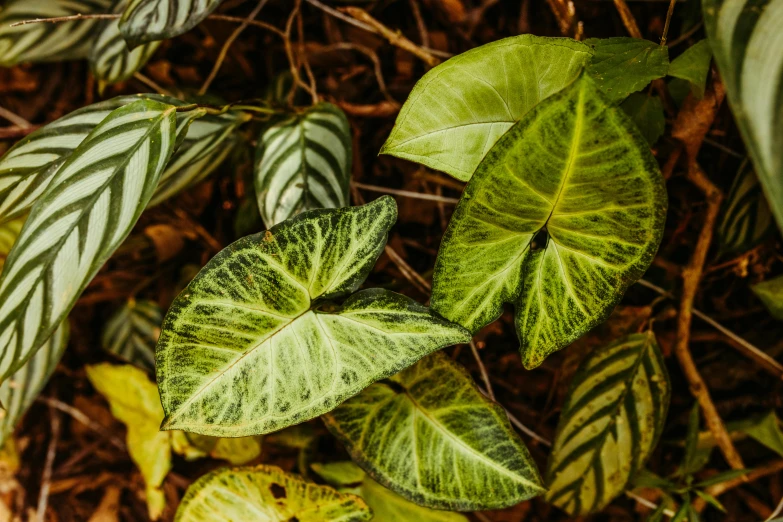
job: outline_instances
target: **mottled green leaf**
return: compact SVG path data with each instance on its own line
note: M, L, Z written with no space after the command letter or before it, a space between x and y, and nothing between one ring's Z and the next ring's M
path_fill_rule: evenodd
M728 100L754 164L756 173L764 189L779 228L783 230L783 125L783 97L781 93L781 79L783 75L783 41L781 27L783 16L783 3L778 0L703 0L705 27L717 65L726 88Z
M309 483L276 467L263 465L255 467L235 468L223 468L205 475L189 487L177 511L174 522L354 522L370 520L373 514L361 498L348 494L342 494L329 487Z
M258 142L255 170L255 187L259 211L267 227L271 227L304 211L316 208L334 208L347 206L352 162L352 141L349 122L341 109L329 103L321 103L302 113L277 123L264 130Z
M354 460L380 483L417 504L433 508L466 511L496 509L510 506L545 492L533 460L512 428L504 411L479 391L466 371L441 354L434 354L397 375L375 384L323 417L330 431L343 442Z
M662 103L659 97L644 93L632 93L621 105L622 108L628 115L636 125L643 136L651 146L655 144L660 137L664 134L665 128L665 116Z
M232 244L213 258L174 302L165 319L157 350L158 383L166 416L164 427L223 437L268 433L325 413L379 379L390 376L437 349L470 339L466 330L445 321L410 299L386 290L370 289L354 294L338 308L323 301L353 292L364 281L385 245L388 230L396 219L396 205L391 197L383 197L363 207L309 211L257 235L248 236Z
M415 86L399 114L394 129L380 152L420 163L464 181L468 181L485 155L508 129L537 104L571 83L590 59L590 48L579 42L565 38L547 38L530 35L520 35L484 45L453 58L429 71Z
M593 48L594 55L592 61L587 68L587 72L594 79L601 90L611 101L618 103L625 99L629 94L641 90L653 80L666 76L669 68L668 48L646 40L627 37L615 37L603 39L589 39L584 42Z
M762 301L769 311L772 316L779 320L783 320L783 276L779 276L756 284L750 287L758 298Z
M151 301L145 300L138 301L131 299L116 311L105 324L101 339L103 349L135 365L145 369L154 370L155 358L155 348L163 318L163 312L157 304Z
M188 31L200 23L219 6L222 0L130 0L119 22L119 28L129 47L134 48L144 43L176 37Z
M685 80L690 84L693 94L699 98L703 97L710 65L712 58L712 53L708 40L702 40L690 47L679 56L671 62L668 73L669 76Z
M662 431L669 403L671 387L666 368L653 334L649 333L633 334L592 352L581 364L571 384L560 418L552 452L548 461L547 480L550 489L546 497L548 501L574 516L597 512L625 490L630 481L642 467L656 445Z
M36 62L78 59L86 57L90 47L91 38L98 24L98 20L90 19L56 23L40 23L9 27L14 23L31 19L61 17L82 14L107 13L111 5L111 0L12 0L4 3L0 12L0 66L9 67L21 62Z
M661 238L666 209L666 194L662 177L647 143L624 112L601 96L588 76L583 76L569 87L538 105L501 138L476 171L467 186L442 241L435 268L432 307L436 312L474 332L500 316L504 302L514 302L523 362L528 369L538 366L546 356L570 343L605 319L628 287L642 275L652 260Z

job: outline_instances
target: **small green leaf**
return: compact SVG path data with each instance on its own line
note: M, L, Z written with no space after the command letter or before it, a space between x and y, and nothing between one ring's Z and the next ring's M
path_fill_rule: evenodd
M40 23L11 27L13 23L34 19L105 13L109 10L112 0L11 0L4 3L0 12L0 66L9 67L21 62L41 62L78 59L86 57L90 49L91 36L95 31L99 21L94 19L78 20L60 23Z
M751 289L767 308L772 316L777 319L783 320L783 275L778 277L761 282L751 286Z
M621 105L622 108L629 116L637 126L640 132L652 147L665 132L665 116L662 103L659 97L644 93L632 93Z
M130 0L119 22L120 31L127 42L129 48L133 49L144 43L172 38L185 33L200 23L219 6L222 0Z
M187 455L188 452L192 453L191 460L205 456L220 460L224 460L233 465L244 465L260 456L262 447L262 438L256 436L232 438L220 438L176 431L172 431L172 445L175 437L179 434L185 439L187 448L174 449L179 453Z
M106 322L102 335L102 345L103 349L143 369L154 370L155 358L155 348L163 318L163 312L155 302L145 300L139 301L131 299L113 314L111 318Z
M415 86L399 115L394 128L380 153L407 159L444 172L462 181L469 180L481 161L502 135L538 103L569 85L591 58L590 48L579 42L566 38L548 38L529 35L520 35L484 45L453 58L429 71Z
M714 507L722 512L726 513L725 507L713 496L705 492L698 490L693 490L695 494ZM695 508L691 507L691 520L695 522L699 520L698 513Z
M781 423L774 410L762 415L752 417L746 420L728 423L726 427L731 432L737 431L746 434L782 457L783 457L783 432L780 427Z
M590 329L606 319L629 285L638 279L651 263L661 238L666 210L666 193L662 177L647 143L621 108L611 105L596 89L590 77L583 76L568 88L540 103L498 141L469 182L442 241L435 268L432 307L436 312L474 332L499 317L506 301L515 303L515 319L524 366L537 367L548 355L574 341Z
M690 509L690 497L686 494L684 498L683 502L680 507L672 518L670 522L697 522L689 519Z
M399 374L371 386L324 417L329 430L343 442L354 460L378 482L417 504L433 508L464 511L497 509L514 505L544 492L536 466L525 447L513 430L504 411L479 391L466 371L441 354L434 354Z
M205 475L189 487L177 511L174 522L284 522L288 521L309 522L358 522L372 519L372 513L362 499L353 495L340 493L329 487L309 483L276 467L263 465L255 467L235 468L223 468Z
M603 508L626 489L631 479L642 467L657 443L663 428L670 397L671 386L664 362L653 334L633 334L592 352L581 364L571 384L560 418L552 452L548 461L547 482L550 488L545 499L574 516L593 513Z
M712 58L712 53L708 40L702 40L692 46L671 62L668 73L669 76L682 79L688 81L694 96L700 99L703 97L710 65Z
M411 299L386 290L370 289L354 294L340 307L322 305L323 300L351 293L363 282L384 247L388 230L396 219L396 205L388 195L362 207L310 211L260 234L241 239L214 257L176 300L166 316L157 349L158 381L166 417L164 429L179 429L215 436L237 436L268 433L325 413L377 380L390 376L437 349L469 340L466 330L445 321Z
M700 410L698 402L693 406L689 415L689 421L685 439L685 448L683 461L680 468L677 473L679 475L690 475L695 473L701 469L706 463L703 458L699 458L700 454L698 444L699 440Z
M341 461L343 462L321 463L315 463L311 465L312 469L329 484L335 487L340 488L354 487L361 484L367 475L360 467L351 461Z
M669 68L668 49L653 42L627 37L617 37L602 39L589 39L584 42L593 48L594 56L587 70L602 91L611 101L618 103L625 99L629 94L641 90L653 80L666 76Z
M352 160L352 142L349 123L344 113L337 107L328 103L321 103L303 113L281 121L264 130L259 140L256 155L255 184L258 206L265 224L269 228L304 211L317 208L334 208L347 206Z
M719 473L707 479L694 484L694 487L699 488L706 488L710 486L738 478L748 473L749 469L742 469L736 470L732 469L725 472Z

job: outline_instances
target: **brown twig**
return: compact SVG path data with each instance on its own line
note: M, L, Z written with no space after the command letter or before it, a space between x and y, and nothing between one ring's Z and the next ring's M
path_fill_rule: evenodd
M569 0L547 0L551 10L554 14L561 32L565 36L569 36L575 26L575 21L576 13L574 3Z
M57 445L59 441L60 433L60 413L54 408L50 408L51 435L48 446L41 480L41 484L36 513L36 522L45 522L49 493L51 487L51 483L53 467L57 452Z
M388 102L399 104L391 95L388 91L386 83L383 76L381 63L376 53L368 47L359 44L347 42L340 42L328 46L321 49L320 52L327 52L331 50L353 50L361 53L368 57L373 62L374 68L374 73L380 90Z
M419 290L426 295L428 295L431 289L431 284L427 281L417 272L390 246L386 244L385 251L390 258L402 273L405 278Z
M709 487L705 490L707 494L717 497L728 491L746 483L750 483L770 475L783 471L783 459L779 459L751 470L745 475L731 479ZM702 511L707 504L700 498L694 501L693 506L698 511Z
M489 375L483 362L481 358L477 347L474 340L471 339L469 345L480 371L480 373L485 384L488 397L494 401L496 401L496 399L491 382Z
M78 422L82 424L98 434L109 440L114 446L123 451L126 451L126 445L119 439L111 435L108 435L105 428L90 418L80 410L68 404L53 398L44 397L40 397L35 400L41 402L68 415Z
M429 34L425 23L422 16L420 7L417 0L409 0L409 4L412 12L414 16L421 41L422 46L427 47L430 45L429 38Z
M456 205L459 201L459 199L429 194L389 188L374 185L370 185L356 182L351 182L351 185L357 188L385 194L390 194L405 197L451 204Z
M629 33L634 38L642 39L642 35L634 17L629 8L625 0L614 0L615 6L622 20L624 25Z
M671 20L673 15L674 8L677 0L671 0L669 6L662 35L660 44L662 47L666 45L667 38Z

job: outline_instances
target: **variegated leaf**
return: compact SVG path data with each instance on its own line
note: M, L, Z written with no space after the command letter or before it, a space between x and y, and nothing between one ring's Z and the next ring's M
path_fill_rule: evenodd
M480 392L466 371L442 354L433 354L395 376L374 384L324 417L329 430L344 443L352 458L378 482L417 504L433 508L466 511L505 508L541 494L545 491L535 465L525 446L514 432L504 411Z
M87 56L92 36L99 21L92 19L71 21L60 23L39 23L10 27L14 23L31 19L61 17L82 14L107 13L111 5L111 0L12 0L4 3L0 12L0 66L9 67L21 62L35 62L79 59Z
M22 217L5 223L0 224L0 272L1 272L6 259L13 246L16 241L23 226L25 219L26 218Z
M177 511L175 522L354 522L370 520L373 514L362 499L354 495L339 493L331 487L313 484L273 466L260 465L256 467L222 468L203 476L189 487Z
M596 512L604 507L623 491L636 473L640 471L656 445L662 431L669 403L671 386L664 362L653 333L649 332L628 336L590 353L581 364L574 377L561 413L552 452L548 461L547 480L549 489L545 499L574 516Z
M119 28L129 47L134 48L144 43L176 37L188 31L200 23L219 6L222 0L130 0L119 22Z
M302 113L275 124L265 130L259 140L256 157L255 186L259 210L267 227L271 227L304 211L316 208L335 208L347 205L352 161L352 142L348 120L340 109L330 103L322 103Z
M717 227L717 241L720 247L721 254L746 252L757 245L772 233L775 229L774 219L750 160L744 160L737 173L725 202L723 210L720 215Z
M155 345L159 336L164 313L157 304L151 301L143 300L139 301L130 300L116 311L107 322L102 333L102 348L128 362L145 369L154 370L155 358Z
M389 196L360 207L310 211L276 226L266 232L241 239L215 256L174 302L165 319L156 354L158 382L166 418L163 427L217 436L242 436L271 432L325 413L374 382L395 373L441 347L470 340L466 331L441 319L411 299L389 291L372 288L352 295L341 307L325 304L323 300L352 293L363 282L385 246L388 230L396 219L396 205Z
M0 282L0 375L5 379L23 364L50 336L97 271L129 233L151 196L178 138L187 129L188 121L176 122L176 107L149 100L140 100L113 111L89 134L57 172L44 193L35 204L7 260ZM200 116L201 111L190 111L190 117Z

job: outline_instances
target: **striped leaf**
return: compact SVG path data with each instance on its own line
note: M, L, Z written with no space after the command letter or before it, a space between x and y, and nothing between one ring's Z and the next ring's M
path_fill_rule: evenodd
M352 142L348 120L340 109L330 103L321 103L305 112L273 125L265 130L259 140L256 156L255 186L259 209L267 228L271 227L304 211L316 208L334 208L347 206L352 160Z
M526 448L514 432L504 411L480 392L466 371L442 354L433 354L395 376L374 384L324 417L328 429L344 443L352 458L378 482L416 504L438 509L469 511L505 508L541 494L545 491L535 465Z
M671 386L662 356L652 332L630 335L592 352L581 364L574 377L561 413L552 452L548 461L547 480L549 488L545 499L574 516L583 515L599 511L623 491L636 473L640 470L656 445L662 431L669 403Z
M1 272L6 259L13 246L16 241L23 226L25 219L24 217L0 224L0 272Z
M384 197L362 207L310 211L261 233L236 241L213 258L174 302L166 317L156 351L158 384L166 417L163 427L216 436L243 436L272 432L325 413L377 380L390 376L437 349L470 339L464 330L441 319L407 297L375 288L353 294L341 307L322 304L324 299L353 293L364 280L385 246L388 230L396 219L396 205L391 197Z
M138 301L131 299L116 312L112 316L107 322L102 333L102 345L103 349L143 369L154 370L155 358L155 345L159 336L163 317L162 311L156 303L146 300Z
M703 0L703 8L706 30L719 71L726 88L728 99L764 190L779 228L783 230L783 125L783 97L780 92L783 79L783 40L780 36L783 17L783 3L779 0Z
M95 274L128 234L149 200L178 138L189 124L186 120L177 127L175 107L150 100L139 100L111 112L81 143L57 172L47 189L35 204L7 260L0 282L0 375L5 379L23 364L50 336ZM201 111L192 111L189 116L197 117Z
M152 42L129 50L120 32L118 19L101 21L97 29L97 33L90 49L89 60L90 66L94 76L98 80L99 92L103 92L105 86L123 81L131 77L144 66L159 47L160 42ZM119 0L113 5L112 13L121 13L127 4L127 0Z
M176 513L175 522L283 522L287 521L310 522L358 522L372 519L372 513L362 499L354 495L339 493L331 487L316 485L274 466L261 465L256 467L222 468L203 476L189 487Z
M750 162L746 159L740 167L720 215L717 230L717 236L721 254L746 252L762 242L775 228L774 220L757 177Z
M467 186L442 241L435 267L432 306L436 312L474 332L499 317L506 302L515 303L515 319L523 362L528 369L538 366L548 355L564 347L607 318L630 284L640 278L652 261L662 235L667 202L664 182L649 146L624 111L602 96L589 76L585 75L564 90L540 103L501 138L476 171Z
M190 30L202 21L219 6L222 0L130 0L119 22L119 28L129 47L134 48L144 43L176 37Z
M31 19L59 17L81 14L107 13L111 4L111 0L12 0L4 3L0 12L0 66L9 67L21 62L36 62L81 59L87 56L92 36L98 24L97 20L82 20L59 23L41 23L10 27L14 23Z

